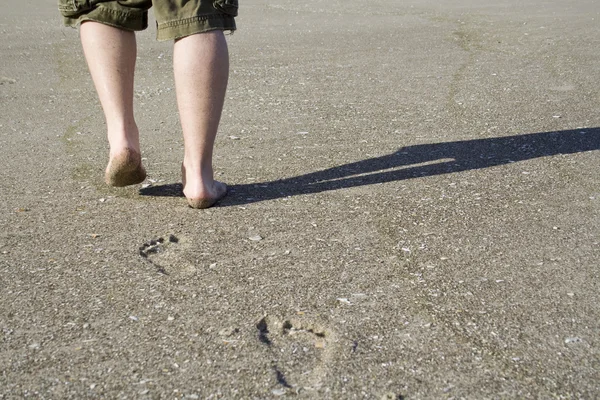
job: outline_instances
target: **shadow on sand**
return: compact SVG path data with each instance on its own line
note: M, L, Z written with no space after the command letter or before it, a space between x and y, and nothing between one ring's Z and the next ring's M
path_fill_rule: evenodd
M583 128L571 130L539 133L502 137L409 146L401 148L392 154L368 159L302 175L274 181L230 186L230 194L216 206L220 207L246 204L304 194L308 194L340 189L464 171L485 168L542 157L600 150L600 128ZM182 197L182 185L178 183L149 187L140 190L140 195Z

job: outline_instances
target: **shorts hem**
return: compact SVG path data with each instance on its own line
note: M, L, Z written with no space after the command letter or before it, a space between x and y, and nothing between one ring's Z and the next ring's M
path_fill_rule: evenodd
M148 16L146 11L135 13L116 10L99 5L98 7L78 17L64 17L63 21L65 26L77 28L82 22L88 21L92 21L101 23L118 28L130 31L142 31L148 27Z
M161 23L157 23L157 32L156 36L158 41L174 40L195 34L216 30L229 31L236 31L235 17L224 14L216 14L214 15L206 15L196 16L179 20L168 21Z

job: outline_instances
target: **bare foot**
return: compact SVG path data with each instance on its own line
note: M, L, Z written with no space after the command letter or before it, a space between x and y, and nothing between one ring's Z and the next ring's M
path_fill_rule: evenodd
M227 193L227 185L222 182L214 180L210 183L206 184L200 180L189 181L189 185L186 176L186 170L182 163L181 170L182 168L182 175L183 191L188 203L191 208L200 209L208 208L212 206L224 197Z
M213 188L214 196L207 197L203 198L194 198L186 197L188 204L191 208L201 209L208 208L212 206L225 196L227 192L227 187L225 183L218 181L214 181Z
M142 165L141 156L137 151L127 148L111 158L106 169L105 176L105 181L109 186L121 187L135 184L143 182L146 177L146 172Z

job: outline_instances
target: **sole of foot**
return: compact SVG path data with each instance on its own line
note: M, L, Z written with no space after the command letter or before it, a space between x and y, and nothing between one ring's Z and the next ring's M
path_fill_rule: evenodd
M140 183L144 181L146 177L146 172L142 165L141 156L139 153L131 149L126 149L115 156L111 158L106 169L105 177L105 181L108 185L116 187L122 187Z
M209 198L186 198L188 203L189 207L196 209L203 209L208 208L216 204L220 200L226 196L227 192L227 187L225 183L217 181L214 181L214 186L216 190L216 196Z

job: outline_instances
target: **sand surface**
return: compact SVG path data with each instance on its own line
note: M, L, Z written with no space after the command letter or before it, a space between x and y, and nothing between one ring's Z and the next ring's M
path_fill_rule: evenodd
M193 211L180 196L180 166L183 150L172 77L172 44L154 41L154 26L140 35L135 100L147 181L142 185L113 190L102 182L108 151L103 118L75 30L62 27L54 0L3 0L0 22L0 398L62 399L107 398L270 399L600 398L600 176L600 5L599 1L433 0L242 1L237 32L228 38L231 56L230 84L215 155L216 177L230 185L228 197L215 208Z

